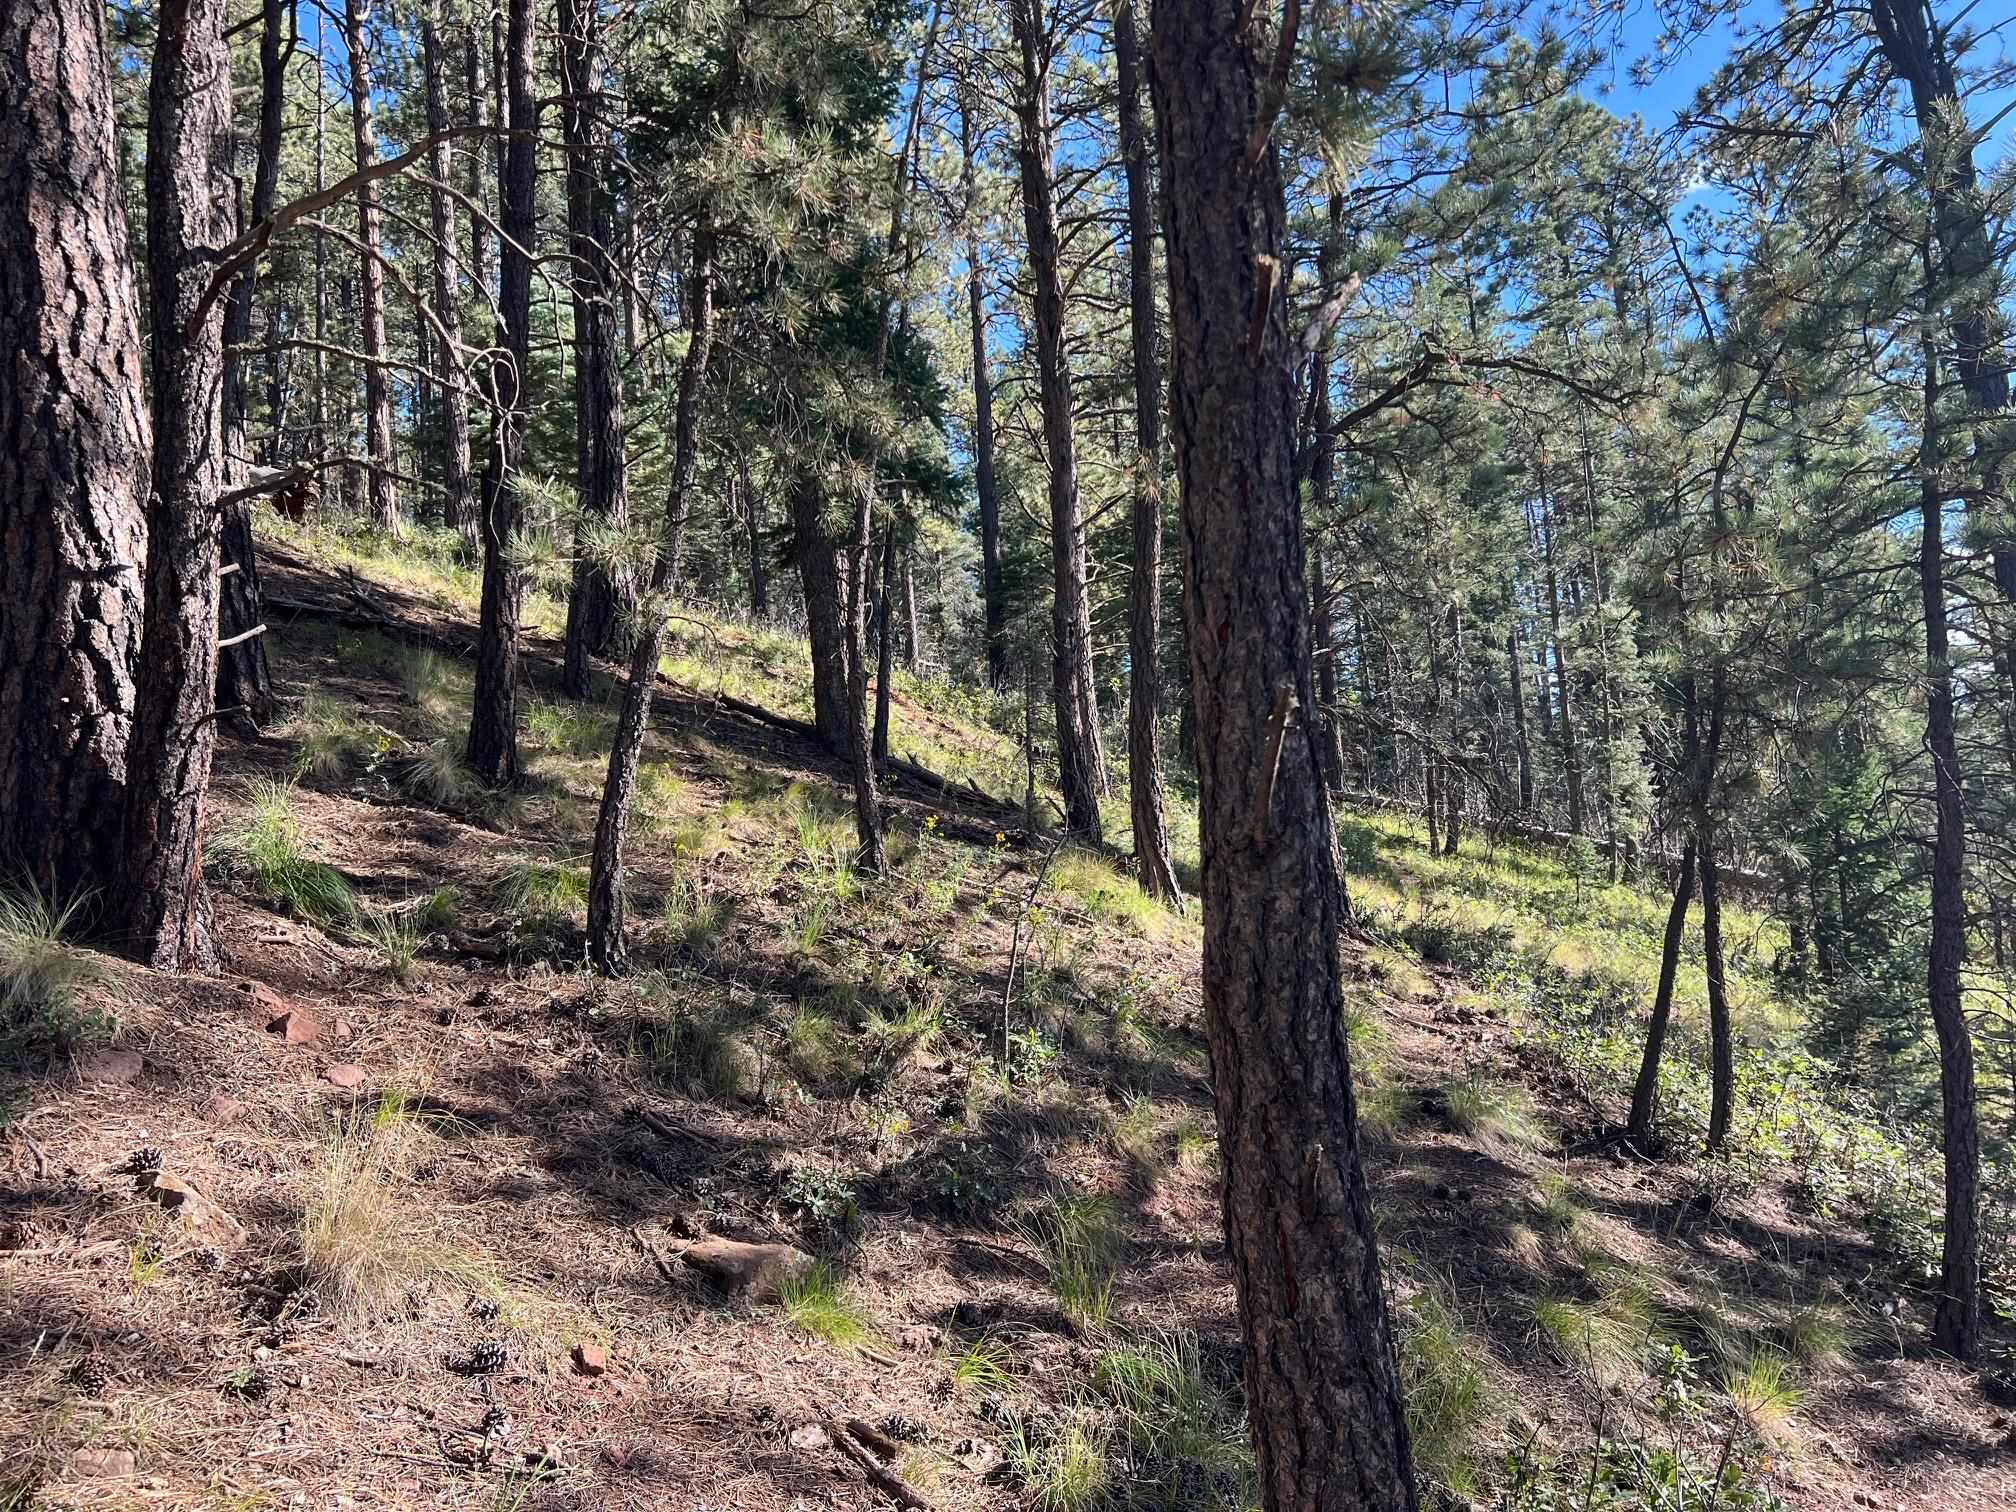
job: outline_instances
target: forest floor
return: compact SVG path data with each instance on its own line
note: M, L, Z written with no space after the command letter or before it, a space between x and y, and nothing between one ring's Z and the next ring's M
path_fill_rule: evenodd
M938 1508L1239 1508L1255 1503L1237 1405L1238 1325L1219 1221L1194 922L1149 904L1113 859L1051 850L1004 805L903 780L891 791L892 875L855 880L843 774L809 742L718 697L791 708L800 654L789 640L729 626L683 625L650 738L632 878L637 973L609 984L579 968L585 863L612 712L559 700L552 628L533 613L523 714L531 778L502 803L473 788L451 759L469 693L467 585L298 534L270 544L271 654L288 721L221 744L210 824L222 973L181 979L77 951L68 984L98 1029L55 1057L19 1050L0 1076L0 1507L877 1508L900 1486ZM1539 1508L2016 1508L2008 1362L1977 1374L1927 1351L1928 1307L1902 1208L1924 1193L1923 1157L1779 1079L1745 1101L1743 1160L1644 1159L1605 1139L1659 900L1574 881L1554 857L1505 845L1441 859L1402 820L1352 819L1344 835L1364 931L1347 942L1366 1148L1422 1465L1445 1505ZM960 781L1014 795L1017 743L970 702L907 684L896 748ZM714 1238L793 1247L788 1283L724 1294ZM1756 976L1765 925L1736 973L1745 1029L1768 1040L1776 1011ZM1690 990L1674 1058L1694 1055Z

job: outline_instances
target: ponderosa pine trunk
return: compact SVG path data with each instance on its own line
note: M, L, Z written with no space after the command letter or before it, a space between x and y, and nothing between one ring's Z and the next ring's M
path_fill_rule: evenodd
M1925 392L1920 464L1922 521L1918 573L1926 642L1926 749L1932 764L1935 823L1930 872L1932 915L1927 960L1928 1003L1939 1050L1945 1185L1940 1296L1933 1325L1935 1344L1960 1360L1978 1359L1984 1343L1979 1246L1980 1160L1973 1043L1964 1005L1962 977L1966 946L1964 777L1956 731L1955 692L1946 597L1938 358L1930 338L1925 341Z
M380 196L377 183L367 183L357 193L359 257L358 297L365 405L368 507L376 528L395 535L399 528L389 356L386 327ZM351 109L356 167L363 170L378 162L372 95L373 84L369 34L372 0L344 0L345 39L351 88Z
M152 492L148 510L145 622L127 774L123 914L131 946L141 961L170 970L206 969L214 960L209 901L202 870L203 823L214 743L221 516L217 506L230 474L223 422L223 310L215 306L195 320L220 251L233 237L229 150L232 98L224 0L167 0L160 6L150 81L146 184L152 380Z
M250 633L260 624L261 592L252 524L253 500L228 506L222 526L221 555L227 574L220 583L220 638L235 643L220 649L216 698L219 709L241 709L255 724L273 713L274 698L264 636ZM271 215L276 206L287 70L294 48L285 33L289 11L283 0L262 0L260 16L260 120L248 224L256 225ZM250 344L257 282L256 263L234 281L225 313L223 403L227 450L237 476L252 454L247 437L246 358L241 349ZM278 404L268 419L275 430L266 452L271 462L278 444ZM278 331L268 331L269 342L277 342Z
M1172 418L1182 503L1188 635L1197 718L1204 923L1202 980L1223 1171L1223 1210L1244 1335L1246 1398L1267 1512L1411 1512L1417 1505L1407 1427L1362 1164L1342 1007L1340 939L1346 905L1321 760L1306 716L1314 693L1295 443L1294 350L1279 273L1286 257L1285 191L1268 130L1274 109L1264 82L1276 45L1242 0L1162 0L1153 17L1151 82L1157 115L1172 324Z
M847 753L851 770L857 828L856 870L875 876L887 869L873 747L874 734L868 695L867 605L872 593L874 488L864 484L856 501L846 557L847 601L844 629L848 663L847 702Z
M490 254L494 231L483 212L490 203L486 182L483 166L487 152L480 138L465 153L467 168L465 190L470 208L469 222L470 264L471 279L484 303L494 297ZM464 77L469 123L480 128L489 124L490 110L484 63L487 46L487 28L481 16L473 12L463 22Z
M1092 660L1086 536L1077 468L1071 375L1068 363L1065 296L1055 197L1055 144L1049 78L1053 55L1042 0L1013 0L1012 14L1023 67L1015 106L1021 129L1018 156L1034 314L1036 362L1048 476L1053 577L1052 617L1053 695L1057 752L1067 831L1096 845L1102 838L1100 802L1106 787L1102 738Z
M716 241L710 224L696 230L691 279L687 292L689 340L682 360L674 413L673 464L665 516L636 636L598 816L590 868L587 939L590 962L604 975L620 975L627 967L625 934L627 833L643 742L654 698L663 638L677 581L698 456L700 407L715 335Z
M880 583L875 620L875 635L877 666L873 727L872 758L878 768L888 759L893 677L894 627L897 581L895 544L893 535L895 524L893 513L880 553Z
M981 536L984 643L988 685L997 695L1006 689L1007 668L1006 595L1002 557L999 503L994 464L994 430L981 255L977 229L979 210L975 168L978 148L973 117L976 106L969 92L962 92L960 99L963 210L966 223L967 288L975 414L973 442L976 502Z
M1510 700L1514 716L1515 734L1515 750L1519 796L1519 811L1522 816L1531 811L1534 793L1530 740L1527 713L1522 685L1522 658L1518 640L1517 599L1515 591L1510 600L1513 618L1506 631L1506 646Z
M10 378L0 385L0 865L59 903L117 892L124 868L120 828L142 618L151 435L141 379L139 298L128 239L103 6L78 0L0 0L0 349Z
M817 472L802 466L793 479L791 491L794 558L798 567L806 614L811 665L815 728L822 744L836 755L847 756L849 735L848 696L850 672L845 631L845 591L834 533L826 520L827 505Z
M536 232L535 164L538 105L532 93L532 0L509 0L506 49L507 137L500 180L501 221L499 322L489 380L494 412L491 450L481 488L483 571L475 681L467 757L478 778L494 787L511 786L520 775L515 710L521 593L513 556L521 508L518 474L525 442L533 243Z
M560 0L558 11L567 167L566 184L573 316L578 478L582 520L591 530L618 531L628 515L617 281L612 261L615 228L609 129L602 117L604 109L599 0ZM625 629L636 619L635 593L627 575L583 545L578 535L564 641L562 686L572 698L588 696L591 657L625 650Z
M1130 307L1136 441L1130 508L1132 571L1129 593L1129 714L1128 737L1130 806L1138 880L1148 895L1168 905L1181 904L1168 835L1161 746L1161 577L1164 456L1161 381L1156 335L1153 194L1147 144L1140 112L1140 52L1133 6L1117 9L1111 26L1118 78L1118 125L1128 204Z
M452 144L443 139L431 149L429 198L433 300L442 338L435 368L440 392L443 525L461 539L464 550L473 556L477 542L477 509L474 491L469 404L464 367L459 278L456 267L457 207L448 187L456 183ZM434 13L435 0L429 0L419 23L428 132L436 136L449 128L445 56ZM479 144L470 155L481 153Z
M1648 1149L1655 1130L1659 1071L1670 1020L1686 920L1694 889L1696 852L1692 836L1684 844L1665 928L1657 990L1648 1023L1645 1046L1634 1088L1627 1129L1628 1136L1641 1151Z
M759 623L767 620L769 613L769 566L765 540L766 528L764 503L752 484L747 451L738 447L736 461L738 487L744 502L747 533L751 616Z
M1586 822L1583 776L1576 726L1570 675L1566 665L1560 590L1554 547L1554 522L1543 484L1542 501L1543 560L1550 628L1554 686L1559 711L1555 723L1560 746L1567 797L1569 832L1578 836L1584 833Z

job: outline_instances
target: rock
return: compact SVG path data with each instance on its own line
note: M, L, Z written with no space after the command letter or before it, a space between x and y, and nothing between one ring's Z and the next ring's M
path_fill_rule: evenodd
M928 1323L914 1323L905 1326L896 1333L895 1341L900 1348L913 1352L926 1353L937 1347L943 1337L943 1329Z
M286 1044L311 1045L321 1040L322 1024L312 1016L299 1008L294 1008L267 1022L268 1031L279 1035Z
M828 1446L830 1439L826 1429L818 1423L809 1423L791 1430L787 1436L787 1441L792 1448L807 1452L817 1451Z
M245 981L238 984L238 991L245 996L253 1012L263 1024L270 1025L275 1020L285 1016L294 1007L290 1000L263 982Z
M697 1241L683 1250L683 1261L720 1289L732 1295L746 1295L757 1301L776 1300L784 1283L804 1278L816 1263L811 1255L791 1245L778 1243L752 1243L716 1237Z
M581 1374L592 1377L604 1375L608 1367L608 1359L606 1351L602 1346L585 1341L575 1344L572 1354L575 1370Z
M87 1448L78 1450L72 1457L71 1468L75 1475L86 1478L112 1478L127 1477L135 1474L136 1462L133 1451L122 1448Z
M167 1172L153 1172L144 1177L138 1190L174 1215L187 1228L194 1231L230 1231L241 1226L222 1208L185 1179Z
M333 1063L322 1072L322 1078L337 1088L348 1090L360 1086L366 1079L367 1074L362 1067L352 1063Z
M249 1111L248 1105L235 1097L220 1094L211 1101L206 1110L209 1118L216 1123L227 1125L234 1123Z
M353 1025L346 1019L337 1019L333 1026L334 1037L338 1042L347 1043L354 1037L355 1031Z
M144 1060L140 1052L124 1049L104 1049L87 1054L78 1063L79 1074L84 1081L111 1084L130 1084L139 1078L144 1068Z

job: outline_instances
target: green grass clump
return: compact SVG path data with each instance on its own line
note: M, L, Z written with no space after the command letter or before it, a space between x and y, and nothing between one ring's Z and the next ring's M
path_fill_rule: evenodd
M1659 1330L1659 1311L1647 1284L1618 1264L1604 1262L1588 1267L1597 1294L1593 1299L1558 1296L1544 1298L1533 1305L1535 1331L1565 1363L1587 1367L1597 1379L1611 1378L1637 1358Z
M524 716L524 731L528 743L550 753L581 759L607 753L613 736L613 718L603 711L582 704L539 701L530 705Z
M1056 891L1075 901L1090 916L1103 922L1122 925L1139 934L1154 936L1167 924L1169 915L1132 879L1121 874L1101 858L1083 850L1067 849L1054 858L1049 873L1049 882Z
M58 1049L103 1035L110 1022L82 1007L80 990L103 979L104 971L97 958L69 943L86 899L79 897L60 907L30 885L0 893L0 1033L17 1042L41 1044Z
M669 945L702 960L712 956L720 935L732 916L731 900L707 889L683 868L673 879L660 904L659 935Z
M1028 1237L1041 1249L1048 1265L1053 1290L1064 1314L1082 1328L1100 1328L1110 1319L1115 1279L1126 1241L1118 1213L1108 1198L1072 1194L1055 1197L1027 1226Z
M698 1012L672 1007L661 1017L642 1021L632 1047L654 1081L695 1096L718 1102L736 1101L746 1095L750 1073L740 1037L743 1025L726 1011Z
M1861 1331L1855 1323L1835 1309L1816 1303L1801 1307L1786 1316L1773 1331L1773 1336L1791 1358L1808 1369L1838 1368L1850 1358L1862 1342Z
M1535 1120L1531 1095L1522 1086L1474 1075L1440 1088L1440 1103L1450 1127L1467 1136L1535 1147L1545 1142L1545 1135Z
M443 737L426 743L400 764L400 782L407 792L441 808L456 809L469 805L481 792L481 784L464 758L460 744L451 738Z
M542 922L570 918L585 911L587 901L588 875L586 868L576 865L534 860L514 863L505 873L498 886L498 900L504 908L532 922Z
M1560 1173L1548 1173L1540 1176L1535 1204L1537 1217L1545 1228L1564 1237L1572 1237L1581 1227L1588 1215L1580 1205L1573 1182Z
M1398 1312L1399 1351L1405 1403L1417 1467L1452 1492L1466 1493L1474 1486L1477 1470L1476 1446L1488 1409L1488 1379L1479 1362L1483 1347L1462 1323L1449 1287L1440 1283L1423 1288Z
M991 1337L984 1337L964 1346L953 1359L951 1373L954 1386L963 1391L1000 1394L1008 1391L1014 1386L1010 1368L1013 1361L1012 1351L1004 1341Z
M294 788L284 784L263 781L253 786L251 812L240 825L224 833L213 850L225 868L248 879L264 899L298 917L326 927L347 927L356 915L357 903L348 881L334 868L309 856L294 809Z
M1195 1333L1176 1332L1151 1336L1108 1351L1095 1365L1094 1381L1109 1401L1128 1446L1134 1477L1148 1495L1133 1498L1159 1506L1186 1504L1192 1487L1229 1482L1238 1488L1251 1473L1251 1454L1237 1395L1209 1379Z
M1765 1349L1727 1366L1721 1374L1721 1386L1735 1409L1761 1438L1772 1438L1784 1433L1788 1420L1804 1398L1793 1378L1793 1363L1788 1356L1774 1349Z
M1083 1412L1072 1412L1059 1419L1028 1420L1018 1417L1010 1422L1003 1446L1008 1468L1023 1487L1035 1512L1086 1512L1106 1501L1114 1475L1110 1461L1111 1433L1103 1425Z
M850 1347L869 1343L874 1333L866 1312L850 1292L839 1270L824 1262L814 1265L802 1278L786 1281L780 1290L780 1298L786 1317L794 1326L814 1338L833 1346Z
M290 725L298 743L293 763L296 774L326 781L339 781L365 762L376 748L377 738L353 705L321 694L310 693Z
M368 909L359 915L357 926L359 934L378 951L390 975L402 986L410 984L415 974L418 952L424 934L419 910Z

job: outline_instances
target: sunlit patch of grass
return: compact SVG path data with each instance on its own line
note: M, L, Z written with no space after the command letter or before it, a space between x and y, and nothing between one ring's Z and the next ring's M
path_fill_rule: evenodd
M1790 1312L1772 1330L1774 1338L1791 1358L1808 1369L1828 1369L1841 1367L1863 1343L1863 1331L1856 1323L1837 1309L1814 1302Z
M30 885L0 892L0 1033L18 1042L44 1043L58 1049L103 1035L110 1022L84 1009L81 990L104 980L105 972L99 958L69 943L89 898L79 896L60 906Z
M1478 1465L1478 1441L1488 1415L1488 1379L1479 1361L1486 1355L1482 1343L1463 1324L1450 1284L1437 1280L1419 1289L1398 1312L1399 1351L1404 1397L1417 1466L1450 1491L1464 1494L1474 1487Z
M1111 1119L1111 1139L1116 1152L1139 1167L1153 1169L1161 1163L1160 1136L1162 1117L1153 1099L1145 1095L1134 1094L1125 1098L1121 1111Z
M1579 1202L1573 1181L1558 1172L1548 1172L1539 1177L1535 1205L1536 1217L1544 1228L1562 1237L1572 1237L1584 1224L1587 1214Z
M786 1061L800 1081L812 1088L830 1087L859 1077L862 1068L859 1057L840 1025L829 1015L808 1004L801 1004L786 1029Z
M1545 1144L1547 1137L1535 1118L1532 1096L1524 1087L1475 1074L1439 1088L1440 1110L1453 1130L1472 1137L1532 1147Z
M451 1281L478 1288L489 1283L486 1269L400 1196L431 1134L407 1096L389 1089L375 1103L352 1108L335 1120L325 1134L309 1178L301 1230L301 1262L308 1284L340 1312L375 1315L398 1303L412 1286Z
M449 737L441 737L427 743L416 750L399 765L400 784L410 793L437 807L455 809L467 806L480 792L480 782L465 760L460 743Z
M848 1347L863 1345L873 1340L873 1329L867 1313L836 1268L824 1262L813 1266L803 1277L786 1281L780 1289L780 1299L787 1319L801 1331L829 1345Z
M664 762L647 762L640 765L631 810L631 826L642 835L661 836L673 823L679 811L690 798L690 786L674 767Z
M1103 1327L1111 1315L1116 1274L1125 1246L1125 1233L1113 1202L1097 1195L1066 1194L1057 1196L1025 1225L1025 1233L1043 1252L1059 1307L1071 1321L1083 1328Z
M525 860L513 864L504 874L497 887L498 902L508 911L534 921L571 918L586 910L588 879L587 869L579 865L535 860Z
M745 1096L750 1078L749 1057L741 1042L746 1023L724 1007L700 1012L671 1002L668 987L661 977L644 978L646 997L660 1000L657 1015L639 1020L633 1035L632 1054L644 1062L653 1081L721 1103Z
M212 854L227 873L246 877L265 900L300 918L328 927L349 925L356 912L356 900L347 880L332 867L310 858L294 809L295 790L288 785L262 780L251 787L251 811L241 823L225 831L212 846Z
M390 975L402 986L410 984L416 972L418 951L423 937L422 921L418 910L397 910L369 908L360 913L357 920L357 930L379 953Z
M1217 1156L1217 1140L1215 1128L1208 1123L1193 1117L1187 1116L1178 1121L1173 1131L1173 1153L1176 1166L1187 1174L1207 1170L1215 1163Z
M1148 1336L1106 1351L1094 1366L1094 1382L1109 1402L1127 1443L1134 1474L1156 1506L1185 1504L1194 1487L1229 1472L1236 1484L1251 1473L1250 1450L1237 1395L1210 1380L1195 1333L1181 1331Z
M1659 1327L1659 1311L1647 1283L1618 1264L1606 1263L1589 1268L1598 1295L1593 1299L1558 1296L1541 1299L1532 1306L1535 1331L1565 1363L1586 1367L1599 1379L1610 1379L1638 1357Z
M958 1350L952 1361L951 1376L955 1388L971 1393L998 1394L1009 1392L1014 1384L1011 1369L1014 1359L1013 1352L1004 1340L989 1336L972 1341Z
M1789 1429L1789 1419L1803 1400L1803 1392L1794 1381L1791 1358L1776 1350L1766 1348L1724 1368L1719 1382L1734 1408L1760 1437L1772 1441L1783 1437Z
M322 781L339 781L361 766L375 751L379 739L352 704L321 693L310 693L286 728L296 741L295 773Z
M1415 1118L1418 1112L1419 1095L1411 1089L1391 1084L1379 1084L1359 1090L1356 1095L1358 1126L1368 1134L1382 1138L1391 1138Z
M1086 914L1103 923L1118 924L1144 936L1156 937L1165 931L1171 916L1141 889L1140 885L1092 853L1073 848L1062 851L1053 861L1047 878L1054 891L1075 902Z
M524 734L528 743L541 750L575 759L584 759L608 753L613 736L614 716L592 706L576 703L539 700L531 703L524 713Z
M661 902L658 931L666 943L701 960L711 958L721 934L733 915L732 898L708 889L687 869L682 867L672 879Z

